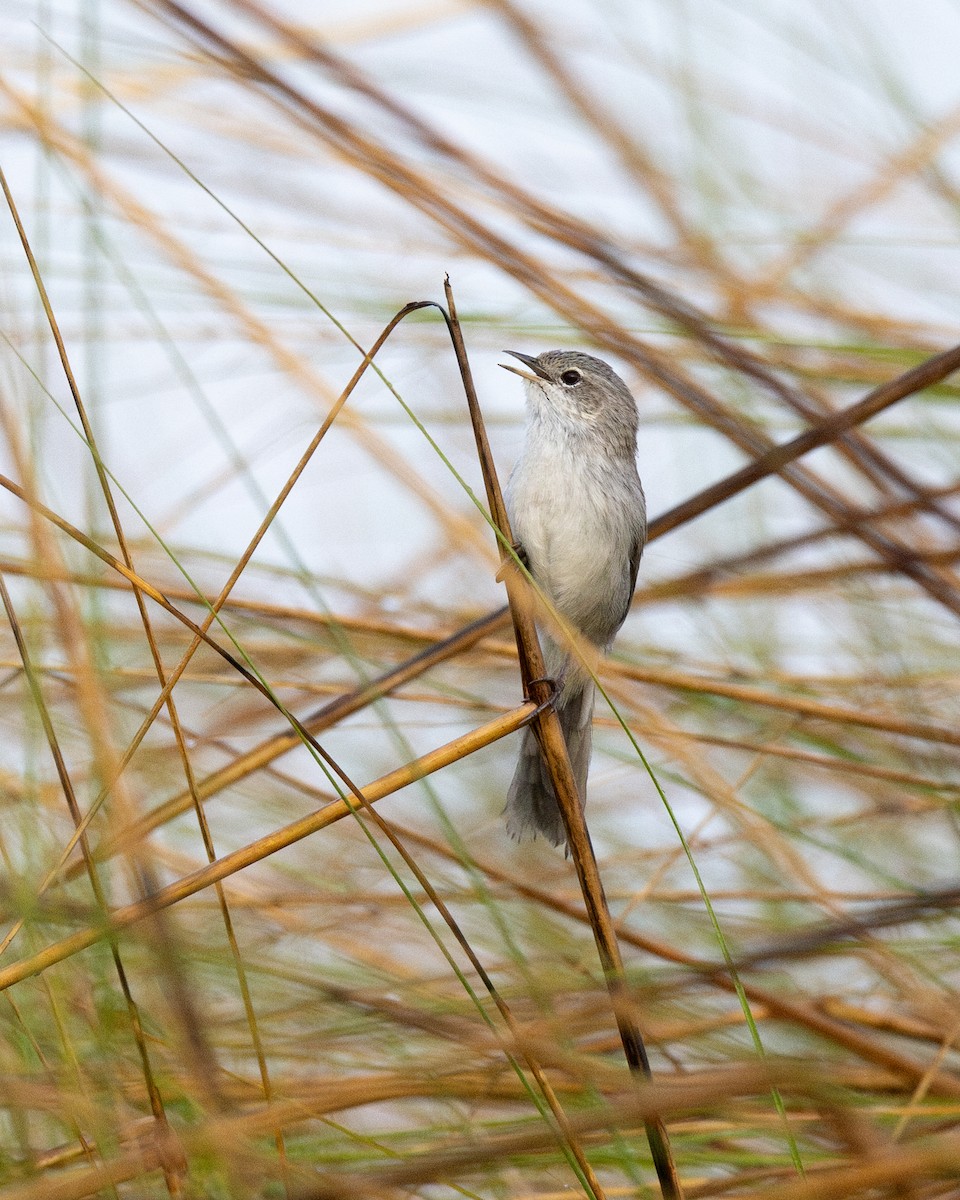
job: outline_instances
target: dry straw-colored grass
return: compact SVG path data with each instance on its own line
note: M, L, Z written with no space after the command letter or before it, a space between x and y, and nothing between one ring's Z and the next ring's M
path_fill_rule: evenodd
M184 4L169 0L20 5L0 61L4 254L0 587L3 673L0 1196L431 1196L944 1197L960 1195L960 1007L957 1003L958 577L956 305L954 146L960 117L910 96L908 27L859 24L854 2L823 31L811 6L797 27L707 4L650 6L651 24L609 5L381 6L295 24L258 0ZM595 347L620 365L641 402L641 462L654 516L633 613L603 665L587 829L581 823L532 628L534 596L484 512L502 522L497 489L518 443L519 392L494 377L497 348ZM509 844L499 819L518 727L536 721L567 812L571 855Z

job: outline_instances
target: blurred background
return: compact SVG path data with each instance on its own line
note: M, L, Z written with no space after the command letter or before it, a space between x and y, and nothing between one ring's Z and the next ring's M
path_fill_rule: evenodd
M498 368L503 351L580 347L612 361L639 400L639 467L654 518L960 339L958 6L929 0L921 14L885 0L731 5L718 0L360 0L352 5L221 0L7 0L0 56L0 160L9 193L0 222L0 575L3 581L1 1022L0 1195L657 1195L657 1185L573 868L559 851L508 841L500 816L519 738L458 743L523 701L463 387L441 315L425 308L401 321L330 425L279 510L271 509L369 348L406 302L442 301L448 273L501 480L523 441L522 384ZM587 815L655 1078L681 1088L664 1115L689 1195L954 1197L960 1172L957 947L959 549L957 384L947 378L702 514L661 528L644 553L635 605L602 672ZM299 738L282 710L304 721L345 775L362 787L444 745L458 761L386 795L377 808L396 841L367 816L319 819L302 841L277 833L335 803L345 786ZM544 1064L578 1133L558 1133L532 1062ZM178 613L209 630L234 663L194 640ZM168 597L137 603L131 573ZM490 999L478 962L513 1015L512 1027ZM41 280L62 340L62 359L37 283ZM363 689L387 675L387 698Z

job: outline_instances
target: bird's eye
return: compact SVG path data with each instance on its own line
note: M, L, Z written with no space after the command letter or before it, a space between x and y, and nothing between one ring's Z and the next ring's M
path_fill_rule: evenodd
M571 369L563 372L560 376L560 380L565 386L570 387L577 385L581 381L582 377L581 372L575 369Z

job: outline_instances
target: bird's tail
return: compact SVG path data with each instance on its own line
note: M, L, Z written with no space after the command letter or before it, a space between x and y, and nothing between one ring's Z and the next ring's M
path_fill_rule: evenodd
M533 729L528 727L524 730L518 763L508 794L505 809L507 832L519 842L541 834L556 847L565 842L566 834L558 804ZM561 694L557 710L582 804L586 797L586 783L591 754L592 722L595 694L593 682L588 680L573 695Z

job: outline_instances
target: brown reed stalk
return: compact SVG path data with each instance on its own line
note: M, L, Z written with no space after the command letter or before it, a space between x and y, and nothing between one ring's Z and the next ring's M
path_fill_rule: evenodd
M0 969L0 991L51 966L97 943L114 931L121 930L181 901L352 814L355 804L339 798L311 814L218 859L135 903L111 910L103 923L82 930L17 963ZM514 732L529 722L537 706L527 702L516 709L497 718L469 734L460 737L387 774L359 791L358 802L365 805L373 803Z
M498 539L502 571L507 590L520 663L523 691L539 706L533 724L563 820L569 852L577 874L610 995L623 1048L630 1069L650 1079L651 1071L639 1023L622 1007L626 988L623 962L584 815L559 719L551 705L553 684L545 676L545 668L535 623L533 597L526 580L518 573L510 526L483 420L456 311L449 275L444 282L450 331L470 413L489 507ZM664 1123L660 1114L651 1114L644 1122L662 1194L670 1200L684 1196Z

